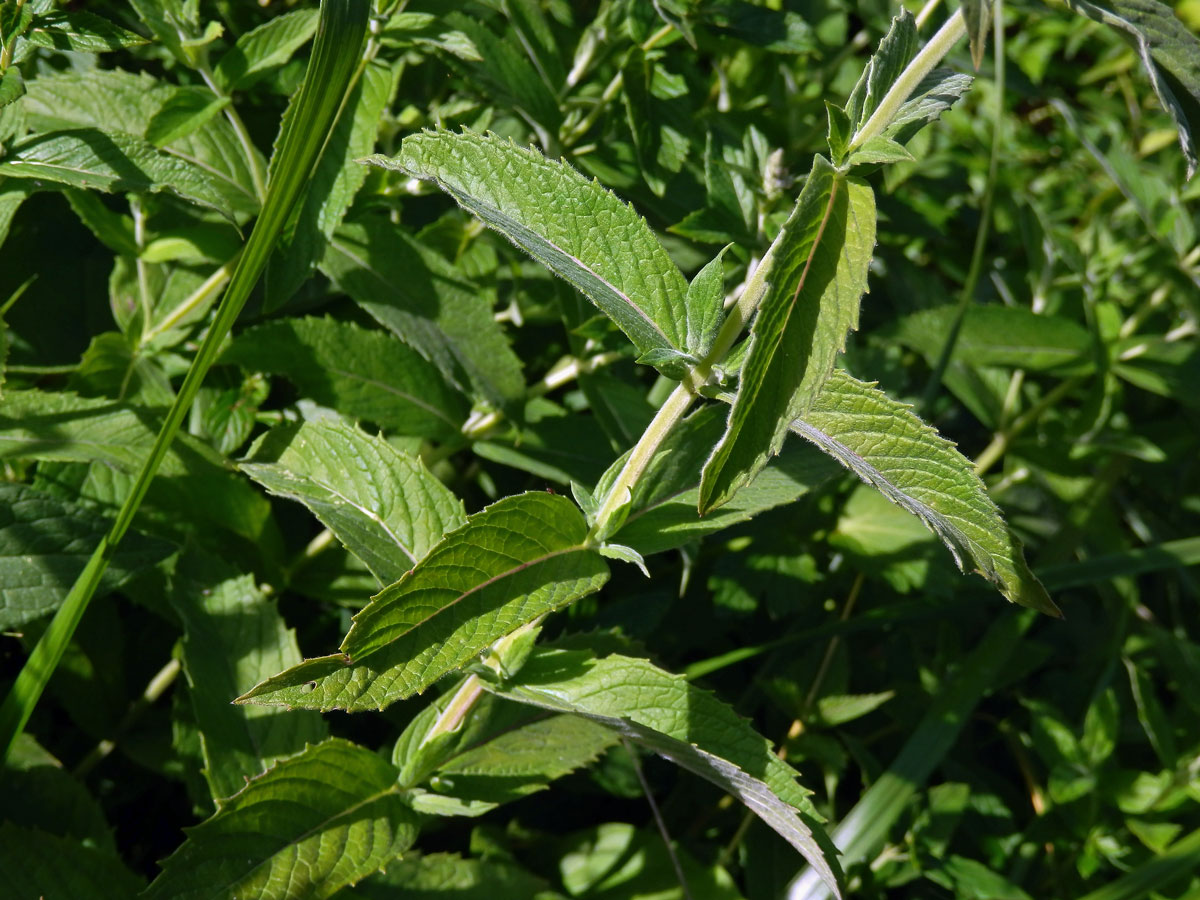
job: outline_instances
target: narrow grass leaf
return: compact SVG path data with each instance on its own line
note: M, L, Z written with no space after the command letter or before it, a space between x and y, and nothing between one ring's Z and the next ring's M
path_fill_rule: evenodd
M89 509L67 502L25 485L0 483L0 628L11 629L55 610L61 602L65 591L82 570L95 545L109 528L110 523ZM165 559L176 549L169 543L135 533L117 551L98 589L99 594L111 591L137 573Z
M808 410L832 370L836 356L844 348L847 333L857 327L860 298L866 289L868 269L875 241L875 206L871 188L836 171L827 161L818 156L794 210L764 260L766 289L751 331L751 341L725 433L704 466L698 508L702 515L728 501L765 466L768 458L780 451L790 422Z
M418 457L404 455L382 437L369 435L352 426L338 422L313 421L277 427L258 439L239 468L273 494L302 502L353 553L366 563L382 584L391 584L420 561L443 536L466 523L461 501L430 473Z
M641 217L609 191L567 166L497 136L437 131L408 137L396 158L370 157L365 162L434 181L460 204L579 289L626 332L641 354L658 347L685 349L687 283Z
M1055 616L1062 615L1025 562L1023 552L968 460L902 403L839 370L826 383L824 390L808 413L793 423L793 430L821 448L898 505L918 516L949 548L961 570L970 563L1011 601Z
M307 661L260 684L238 700L244 702L269 703L316 709L378 710L427 688L447 673L460 669L500 638L543 615L598 590L608 580L608 568L598 551L586 545L587 523L577 508L563 497L541 492L509 496L468 519L467 524L444 538L411 572L376 596L358 615L338 654Z
M401 434L440 439L456 438L470 408L466 397L446 382L436 368L413 349L387 333L328 318L286 318L252 328L238 335L225 351L221 362L240 364L248 370L283 375L295 384L302 395L351 417L367 420Z
M809 827L821 821L807 798L808 792L796 783L797 772L772 752L769 743L717 698L643 659L613 655L598 659L586 651L537 650L516 676L501 687L488 686L497 695L554 711L577 714L608 727L732 793L790 843L807 859L835 895L839 895L841 876L832 852L819 842Z
M286 63L298 49L312 37L317 27L318 13L317 9L297 9L271 18L259 26L240 35L233 46L218 61L212 73L219 88L226 93L245 88L269 71Z
M55 898L86 898L90 900L125 900L138 895L143 886L141 879L128 870L118 859L72 838L59 836L34 828L23 828L8 822L0 823L0 867L5 873L5 896L11 900L51 900Z
M231 701L266 676L301 660L294 632L286 627L274 600L261 591L250 574L239 575L225 563L193 552L184 558L174 576L169 599L183 626L182 663L191 689L189 693L196 723L200 730L204 772L213 799L219 806L280 757L292 755L329 736L326 723L315 713L233 705Z
M340 739L330 739L277 764L229 799L215 815L188 831L184 844L162 863L162 872L142 896L148 900L222 900L232 897L252 897L258 900L299 900L303 898L324 898L380 869L411 847L419 830L416 814L408 807L396 782L396 769L371 751Z

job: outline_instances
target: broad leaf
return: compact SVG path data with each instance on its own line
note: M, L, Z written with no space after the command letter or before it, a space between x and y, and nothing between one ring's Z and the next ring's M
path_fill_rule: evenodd
M278 763L227 801L215 815L189 831L185 843L161 864L163 871L142 896L149 900L224 900L232 896L276 900L326 897L382 868L410 847L418 834L417 816L407 805L396 782L396 769L371 751L337 738L307 748L304 752Z
M772 752L769 743L726 705L681 677L657 668L647 660L614 655L598 659L585 651L537 650L519 673L502 686L488 686L499 696L558 712L571 713L599 722L732 793L790 843L818 870L835 893L839 890L840 875L834 854L819 844L808 824L821 821L796 780L797 772Z
M616 322L642 353L658 347L685 349L685 280L640 216L614 195L566 165L493 135L483 136L470 133L428 132L406 138L396 158L370 157L366 162L432 180L463 206L575 286Z
M228 216L232 215L224 200L205 172L197 167L163 153L139 138L119 132L106 132L95 129L78 129L34 136L11 147L0 163L0 177L39 179L78 188L115 192L148 192L169 191L186 200L212 208Z
M244 788L248 778L258 776L276 759L302 751L307 744L318 742L329 735L325 722L314 713L232 705L231 701L268 675L301 661L294 633L286 627L273 599L259 590L252 575L238 575L220 560L193 554L185 557L175 575L170 601L183 627L182 660L196 723L200 727L205 779L217 804Z
M915 514L946 544L961 569L969 562L1013 602L1056 616L1061 614L1025 562L1020 543L1008 528L968 460L902 403L838 370L826 383L825 388L808 413L793 423L793 430L818 446L898 505Z
M175 141L193 134L231 104L229 98L218 95L204 87L181 88L169 98L147 124L145 138L160 150Z
M81 52L102 52L146 44L146 38L127 30L102 17L80 10L73 11L60 9L38 15L30 29L24 35L24 39L40 47Z
M442 439L456 438L469 410L466 398L445 382L435 367L409 346L382 331L366 329L348 322L309 317L284 319L255 327L240 334L225 351L221 361L243 365L247 370L286 375L304 396L349 416L364 419L403 434Z
M66 502L25 485L6 483L0 485L0 628L9 629L51 612L58 607L67 590L84 566L94 547L108 530L111 523L86 508ZM99 589L100 594L111 591L140 571L161 561L175 551L171 544L135 533L130 534L115 553Z
M781 449L790 422L805 413L827 379L849 331L857 327L860 297L866 289L868 269L875 240L875 206L871 188L847 177L818 155L795 208L763 262L766 289L751 331L751 340L725 434L704 467L698 506L702 515L728 501Z
M213 72L218 87L226 93L245 88L272 69L286 63L296 51L312 37L317 27L318 12L314 9L296 9L269 19L261 25L239 36L234 46L221 57Z
M273 494L303 502L351 552L363 560L383 585L394 582L424 557L443 535L466 522L461 502L418 459L403 454L381 437L371 436L340 422L313 421L278 427L258 439L239 468Z
M273 703L304 708L360 710L381 708L424 690L446 674L461 668L499 639L527 623L598 590L608 578L607 566L597 551L585 545L588 525L576 507L565 498L545 493L528 493L508 497L469 518L465 526L445 537L411 572L376 596L358 615L338 654L307 661L260 684L239 699L243 702Z
M552 900L559 895L548 892L549 883L500 856L477 859L461 857L451 853L434 853L425 855L414 852L388 866L386 872L344 892L347 900L526 900L530 898Z
M19 67L14 65L9 67L0 77L0 107L4 107L16 101L25 95L26 91L25 83Z
M687 352L699 358L705 357L711 349L724 315L724 249L696 274L689 285L686 296L686 322L685 345Z
M91 900L125 900L138 894L144 883L114 857L71 838L62 837L34 828L21 828L9 822L0 823L0 867L5 873L5 896L11 900L53 900L57 898L87 898Z
M1200 39L1188 29L1169 6L1156 0L1067 0L1069 6L1082 14L1116 28L1133 44L1144 66L1160 103L1175 122L1190 178L1200 163L1200 148L1196 132L1200 129Z
M491 292L469 282L451 264L395 228L390 222L374 218L341 226L327 246L321 264L322 271L379 322L437 366L447 380L498 407L511 407L522 398L525 386L520 363L491 312Z

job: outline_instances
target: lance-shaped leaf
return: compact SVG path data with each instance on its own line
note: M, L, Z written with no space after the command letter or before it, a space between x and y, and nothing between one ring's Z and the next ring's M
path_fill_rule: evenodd
M698 506L701 515L730 500L738 489L752 479L781 447L790 422L807 411L832 369L849 331L857 327L860 297L866 289L868 269L875 240L875 206L871 188L836 171L827 161L818 156L795 208L763 263L766 287L751 333L751 341L725 433L704 468Z
M919 45L915 20L911 13L902 9L901 13L892 20L888 33L884 36L848 99L845 108L853 132L857 133L875 111L900 74L917 53Z
M965 94L973 82L972 76L953 72L949 69L939 68L930 72L914 90L910 98L902 105L889 126L882 132L881 137L900 144L906 143L924 126L938 118Z
M212 74L218 86L225 93L244 88L273 68L280 66L287 62L299 47L308 41L316 31L318 14L316 9L298 9L272 18L261 25L239 36L234 46L221 57Z
M188 831L187 841L162 864L163 871L142 896L149 900L227 900L231 897L289 900L329 897L341 888L379 870L413 845L419 829L417 815L407 806L396 780L397 770L370 750L339 739L330 739L274 766L229 800L214 816Z
M837 894L842 876L828 841L818 841L810 826L821 821L796 780L797 772L772 752L769 743L726 705L681 677L657 668L647 660L614 655L599 659L584 651L537 650L514 678L501 685L487 687L502 697L559 712L569 712L599 722L732 793L803 855Z
M962 5L971 55L974 67L977 72L983 61L992 14L991 0L964 0Z
M1025 562L1021 546L1006 524L968 460L903 404L838 369L808 412L792 424L793 430L821 448L897 504L916 515L946 544L961 569L969 562L1013 602L1056 616L1061 614Z
M62 500L25 485L0 483L0 628L9 629L51 612L59 606L65 591L82 570L93 547L112 524L89 509ZM104 593L118 586L137 572L164 559L175 550L171 544L134 533L117 550L97 592Z
M362 559L383 585L393 583L424 557L443 535L466 522L462 504L418 459L404 455L384 439L340 422L311 421L278 427L258 439L239 468L273 494L296 500L306 505L352 553Z
M1200 148L1197 144L1196 130L1200 128L1200 41L1175 14L1171 7L1156 0L1067 0L1069 6L1082 14L1120 30L1135 48L1145 68L1159 101L1175 122L1190 179L1200 164Z
M185 556L176 572L170 600L183 626L182 661L190 686L191 703L200 732L205 778L217 803L243 789L247 778L259 775L277 758L291 755L329 736L326 724L315 712L232 706L230 701L268 675L301 660L294 633L286 627L273 599L259 590L251 575L240 575L218 560L193 553Z
M587 524L579 510L563 497L542 492L509 496L468 519L467 524L444 538L411 572L376 596L356 617L339 654L311 659L256 686L238 701L281 704L305 708L358 710L379 709L424 690L446 674L464 666L494 642L534 619L598 590L608 578L608 568L598 552L586 544Z
M685 349L687 282L642 219L629 205L564 163L549 160L533 149L524 149L498 136L438 131L407 137L395 159L374 155L365 162L434 181L464 207L575 286L616 322L642 354L654 348Z
M466 398L445 381L435 366L410 347L386 333L327 318L306 317L301 319L289 318L258 326L240 334L223 353L222 362L240 364L248 370L281 374L293 382L304 396L356 418L361 418L406 435L444 439L456 437L469 409Z

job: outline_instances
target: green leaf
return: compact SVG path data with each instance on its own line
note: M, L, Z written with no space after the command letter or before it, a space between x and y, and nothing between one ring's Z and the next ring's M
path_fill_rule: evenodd
M286 627L273 599L258 589L252 575L239 575L219 560L192 553L185 557L175 575L169 599L183 626L182 662L190 687L191 703L200 732L205 774L212 797L219 804L245 787L247 779L258 776L279 757L292 755L328 736L328 728L316 713L234 705L229 702L270 674L301 661L294 633Z
M1176 125L1182 150L1187 162L1188 178L1192 177L1200 163L1200 149L1197 145L1196 131L1200 128L1200 39L1188 29L1169 6L1156 0L1067 0L1069 6L1078 12L1121 31L1137 51L1159 101Z
M832 695L819 698L817 702L817 720L825 726L835 727L857 719L875 710L895 696L895 690L877 693L849 695Z
M239 335L224 352L221 362L239 364L248 370L286 375L304 396L349 416L368 420L402 434L442 439L456 438L469 409L465 398L444 381L436 369L412 348L384 332L328 318L283 319L252 328Z
M474 900L552 900L559 895L538 893L548 888L547 883L514 863L499 857L478 859L465 858L449 853L420 854L412 852L387 867L386 872L355 887L347 896L356 900Z
M748 519L762 511L792 502L837 471L837 467L818 453L800 445L786 445L782 454L768 465L753 482L722 507L702 517L696 513L701 469L722 429L721 413L716 407L705 407L683 421L665 440L634 490L630 514L611 539L647 555L673 549ZM604 496L625 461L623 457L613 464L595 488L598 496Z
M875 204L870 187L846 177L818 156L794 210L762 263L766 289L751 331L751 341L726 431L703 469L698 507L702 515L728 501L780 450L790 422L806 412L832 370L836 356L844 348L847 332L857 327L860 297L866 289L868 269L875 241Z
M195 11L191 16L187 15L182 0L130 0L130 4L158 41L181 63L188 68L195 68L195 60L185 51L185 42L190 33L197 24Z
M0 781L0 808L4 809L7 822L18 827L39 829L50 834L77 840L109 857L117 857L116 844L99 802L93 798L85 785L35 742L32 737L24 736L24 740L15 746L7 761L4 777Z
M708 693L642 659L613 655L598 659L585 651L537 650L516 677L499 686L488 685L488 689L505 698L555 711L579 715L604 725L730 792L797 849L837 894L841 878L834 855L815 839L808 823L820 821L805 792L796 782L797 772L772 752L769 743L727 706Z
M113 22L92 13L59 9L38 15L33 24L23 37L32 44L51 49L98 53L146 44L147 40L141 36L118 26Z
M528 493L507 497L468 519L467 524L444 538L411 572L376 596L358 615L338 654L309 660L266 681L238 700L320 709L378 710L425 689L447 673L461 668L500 638L543 615L598 590L608 579L608 569L598 552L585 544L588 526L577 508L565 498L545 493Z
M110 522L84 507L68 503L25 485L7 483L0 485L0 628L10 629L53 611L61 603L64 590L81 572L93 547L108 530ZM116 588L136 574L168 557L176 549L166 542L134 533L115 553L99 589L102 594Z
M976 71L980 69L984 57L988 35L991 25L992 8L990 0L963 0L962 7L973 65Z
M903 145L927 124L937 119L967 92L974 80L971 76L954 72L948 69L934 69L917 86L910 97L901 107L881 136Z
M685 350L687 283L641 217L609 191L567 166L496 136L438 131L408 137L394 160L375 155L365 162L432 180L463 206L575 286L616 322L642 354L657 347Z
M137 895L144 883L115 858L73 839L53 835L36 828L22 828L5 821L0 826L0 867L5 873L5 896L9 900L66 900L70 898L86 898L90 900L124 900Z
M363 560L383 585L393 583L420 561L443 536L466 522L462 504L418 459L401 453L381 437L371 436L341 422L312 421L294 425L280 426L258 439L239 468L271 493L304 503L350 551Z
M877 108L900 74L917 53L918 39L915 20L910 12L903 8L898 16L893 18L888 32L880 43L849 97L845 109L854 133L858 133Z
M373 59L363 69L361 77L347 98L346 105L330 135L329 143L310 179L303 204L296 216L295 227L280 238L265 275L264 311L270 311L283 305L313 273L329 240L340 224L369 171L356 161L372 150L381 121L395 93L398 71Z
M685 300L686 329L685 344L688 353L698 358L707 357L724 317L724 280L723 259L727 246L695 275L688 288Z
M20 69L14 65L8 68L0 77L0 107L6 106L20 99L26 92L25 84Z
M213 209L231 218L232 212L207 175L200 168L163 153L144 141L128 134L86 128L34 136L13 146L0 162L0 177L39 179L78 188L108 192L151 192L168 191L184 199Z
M1072 320L1057 316L1038 314L1024 308L990 305L985 306L971 305L964 312L952 360L978 366L1008 366L1036 371L1085 372L1093 369L1093 338L1087 329ZM954 304L924 310L906 316L885 327L881 333L921 352L930 361L937 358L958 311Z
M793 430L821 448L898 505L918 516L949 548L961 570L969 561L1011 601L1055 616L1062 615L1025 563L1020 543L1010 531L968 460L902 403L837 369L808 413L793 423Z
M833 163L838 166L842 165L845 160L854 130L847 114L842 108L826 100L825 104L828 124L827 131L827 141Z
M330 739L277 764L229 799L215 815L188 831L187 841L162 864L162 872L142 896L149 900L224 900L231 897L282 898L324 898L382 868L412 846L419 829L416 814L409 809L396 782L396 770L373 752L340 739Z
M325 250L320 269L380 323L437 366L447 380L498 407L510 408L521 400L525 387L521 364L492 313L489 292L466 280L455 267L384 220L373 218L339 227Z
M245 88L274 68L284 65L297 50L311 39L317 28L318 13L317 9L297 9L270 18L261 25L239 36L234 46L219 59L213 73L218 87L226 94Z
M855 150L850 154L846 161L846 165L881 164L915 161L915 157L900 144L882 135L878 135L865 141Z
M181 88L169 98L147 123L145 139L160 149L194 133L231 104L229 98L220 96L205 87Z

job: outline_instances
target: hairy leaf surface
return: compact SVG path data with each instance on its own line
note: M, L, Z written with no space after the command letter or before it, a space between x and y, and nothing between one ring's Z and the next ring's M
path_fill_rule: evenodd
M810 411L792 424L793 430L811 441L900 506L917 515L949 548L961 570L970 562L1011 601L1056 616L1061 613L1026 564L1020 543L1008 528L968 460L913 413L910 407L837 369Z
M142 896L152 900L225 900L232 896L260 900L295 900L326 897L380 869L410 847L418 834L417 816L406 804L396 783L396 770L373 752L340 739L330 739L277 764L227 801L215 815L188 831L187 841L162 864L163 871Z
M434 181L460 204L579 289L618 324L642 354L655 348L685 349L687 283L641 217L611 193L566 165L493 135L484 136L470 133L427 132L404 139L401 152L394 159L378 156L367 158L369 163Z
M444 534L461 526L466 521L461 501L428 471L420 459L404 455L381 437L368 435L353 426L337 422L312 421L278 427L258 439L239 468L271 493L304 503L350 551L363 560L383 585L396 581L426 555Z
M563 497L541 492L509 496L468 519L467 524L444 538L412 571L377 595L358 615L338 654L307 661L256 686L240 700L320 709L377 710L425 689L446 674L464 666L494 642L534 619L598 590L608 578L607 564L596 550L586 546L587 524L579 510Z

